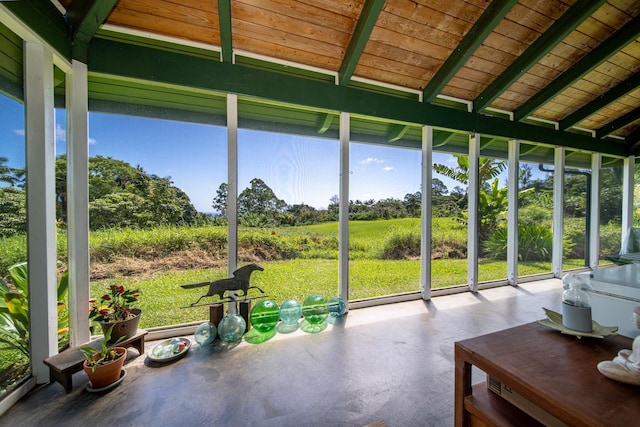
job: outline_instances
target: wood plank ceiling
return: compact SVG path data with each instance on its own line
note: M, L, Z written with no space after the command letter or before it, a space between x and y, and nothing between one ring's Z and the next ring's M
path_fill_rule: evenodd
M385 0L112 0L113 7L103 21L112 29L133 30L189 43L195 42L221 51L223 59L244 53L319 69L338 75L340 86L363 80L420 92L428 103L440 95L473 102L473 111L482 112L488 107L512 113L515 120L541 119L554 122L562 130L575 127L594 131L597 138L614 137L632 147L640 141L640 0ZM86 11L96 2L88 0L51 0L81 23L86 18Z

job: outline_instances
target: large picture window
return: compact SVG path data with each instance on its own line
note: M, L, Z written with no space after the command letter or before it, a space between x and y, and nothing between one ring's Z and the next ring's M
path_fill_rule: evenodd
M0 326L0 335L3 339L0 355L0 399L30 374L30 352L28 338L29 318L20 317L20 310L26 310L28 315L28 303L27 296L28 279L21 277L21 272L26 271L27 247L26 174L24 105L4 95L0 94L0 170L0 308L1 321ZM14 305L15 310L9 311L7 307L7 301Z
M112 284L140 291L139 307L143 312L139 326L145 328L178 324L209 319L208 307L185 308L206 292L205 288L182 290L181 285L210 281L227 274L227 228L223 213L214 208L217 186L227 178L227 149L226 130L221 127L145 118L98 113L91 113L89 117L89 191L91 296L98 299Z
M302 303L308 296L315 294L324 296L327 300L338 295L338 239L339 145L336 139L317 138L292 134L240 129L238 133L238 266L255 262L265 269L251 278L251 283L263 289L268 297L279 305L290 298Z

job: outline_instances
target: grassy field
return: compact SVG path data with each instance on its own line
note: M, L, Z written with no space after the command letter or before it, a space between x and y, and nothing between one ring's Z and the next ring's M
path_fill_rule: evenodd
M143 311L140 326L146 328L201 321L208 318L208 306L187 307L207 291L207 287L185 290L180 285L214 280L227 277L226 227L169 227L150 230L109 230L92 232L90 238L91 268L91 296L99 297L112 283L141 291L140 307ZM328 298L338 295L338 223L328 223L301 227L284 227L269 229L241 229L239 235L240 266L253 261L264 267L264 271L254 273L251 283L265 290L265 296L279 304L292 297L302 302L310 294L321 294ZM405 219L351 222L349 233L350 260L349 264L350 300L420 291L420 262L418 257L403 259L380 259L392 236L404 234L420 235L420 219ZM467 280L467 260L449 256L466 250L466 227L453 219L433 218L432 289L464 285ZM0 268L6 272L7 267L26 258L26 239L22 236L0 239ZM483 259L479 261L480 281L505 280L506 262ZM551 272L551 262L520 262L519 275L523 276ZM58 255L63 269L66 264L66 234L59 231L57 242ZM24 359L14 352L4 351L0 363L0 370ZM566 270L584 265L582 259L565 262ZM217 301L217 296L203 299L203 303ZM257 290L250 290L250 296L261 296Z

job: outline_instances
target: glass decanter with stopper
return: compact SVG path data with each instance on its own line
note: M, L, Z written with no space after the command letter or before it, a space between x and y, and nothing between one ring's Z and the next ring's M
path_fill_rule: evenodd
M591 304L589 294L583 290L581 280L574 276L568 282L568 287L563 291L562 298L562 305L563 325L567 328L577 331L584 332L592 332L592 326Z

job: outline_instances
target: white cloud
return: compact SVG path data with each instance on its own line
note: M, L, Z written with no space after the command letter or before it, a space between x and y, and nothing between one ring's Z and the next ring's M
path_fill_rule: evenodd
M61 142L65 143L66 141L66 130L58 123L56 123L55 136L55 141L57 142Z
M359 161L359 164L380 164L384 163L384 160L379 159L370 157L369 158Z
M60 124L56 124L55 134L55 138L56 142L66 143L66 131ZM13 132L18 135L23 136L25 135L25 129L13 129ZM89 137L88 142L91 146L97 143L96 139Z
M383 170L387 172L395 170L394 169L394 167L390 166L388 167L384 167Z

